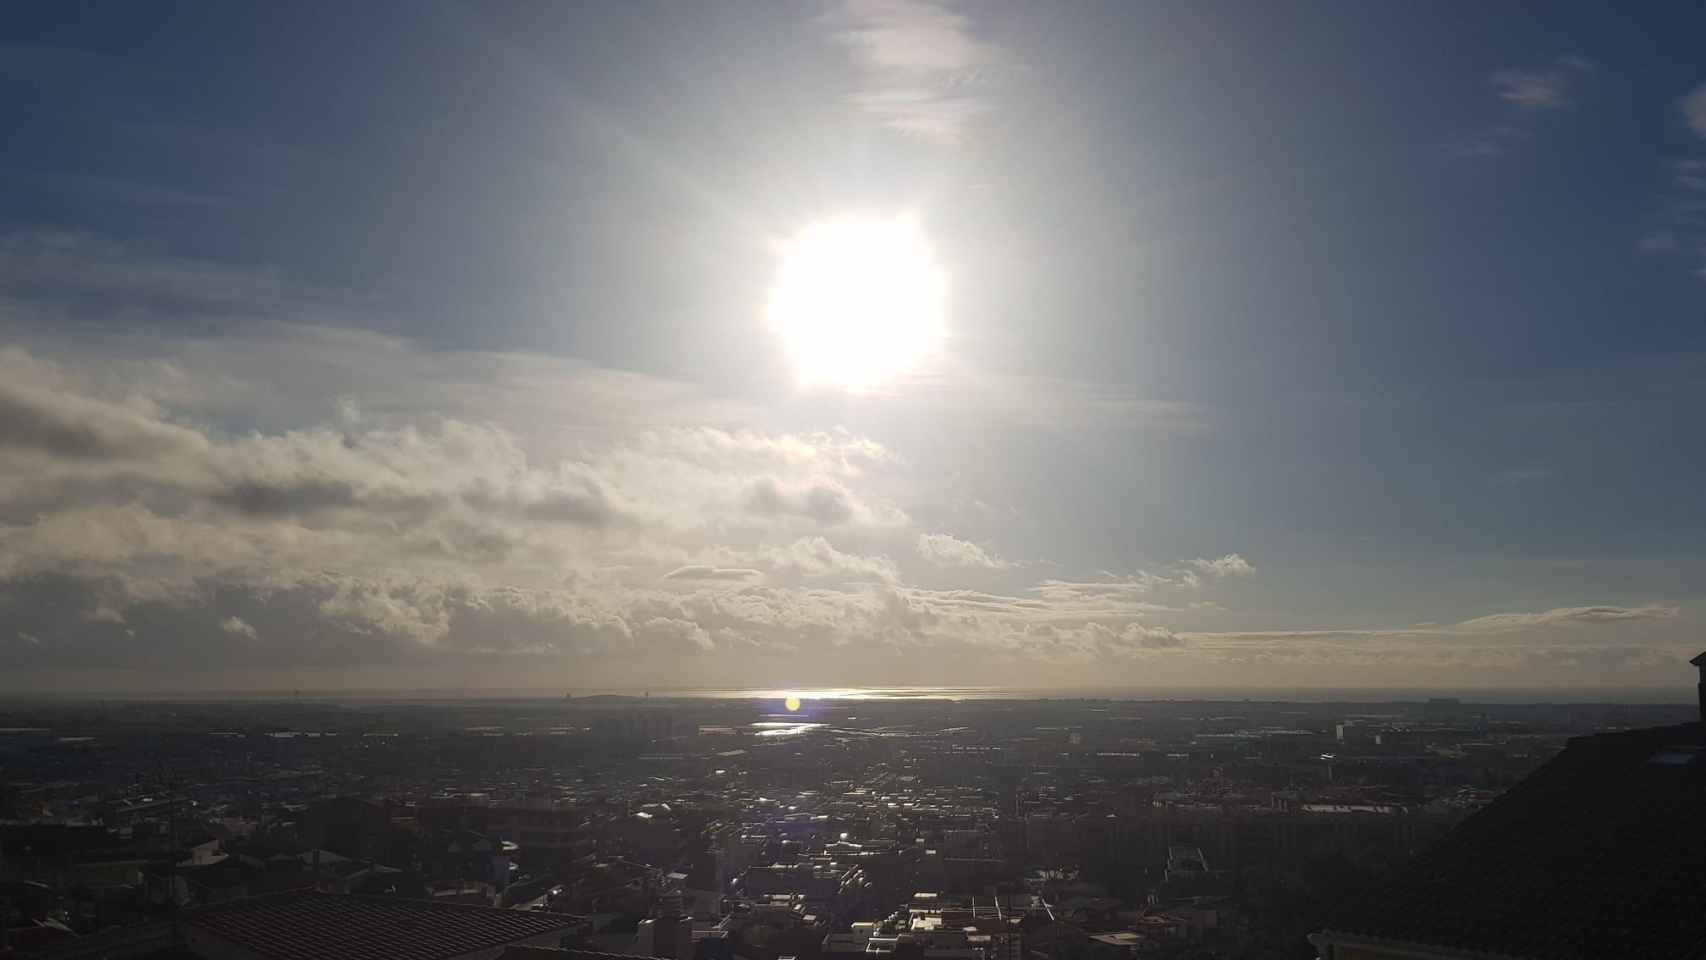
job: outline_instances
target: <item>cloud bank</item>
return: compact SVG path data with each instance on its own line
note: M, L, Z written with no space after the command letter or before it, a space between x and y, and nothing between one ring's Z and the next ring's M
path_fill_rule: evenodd
M713 395L695 385L545 355L445 349L339 326L278 320L278 315L335 319L341 301L295 288L272 275L163 259L137 260L75 234L0 245L0 488L0 683L12 689L532 686L549 688L947 681L1027 686L1312 683L1418 675L1558 678L1596 669L1649 677L1674 665L1691 621L1677 604L1581 605L1479 616L1447 626L1270 630L1261 623L1298 623L1298 610L1267 611L1254 601L1272 564L1216 551L1118 573L1008 560L999 526L978 541L959 536L953 501L880 438L841 428L785 429L749 400ZM989 389L1007 404L983 410L1057 423L1090 410L1095 426L1132 425L1184 437L1204 428L1196 408L1140 408L1105 390L1040 381ZM144 311L257 317L241 334L164 336L112 321L107 294ZM1012 512L979 508L980 523Z

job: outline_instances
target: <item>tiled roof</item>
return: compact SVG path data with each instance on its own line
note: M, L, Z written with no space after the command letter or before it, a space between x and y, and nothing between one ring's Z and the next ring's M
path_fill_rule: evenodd
M579 918L562 914L523 911L395 898L341 895L300 890L222 903L185 914L188 925L274 960L436 960L500 946L574 926Z
M1583 737L1402 869L1397 880L1346 907L1329 926L1330 930L1382 939L1528 958L1706 958L1706 755L1700 723Z
M577 949L554 948L534 946L513 946L506 949L496 960L654 960L654 958L637 955L619 954Z

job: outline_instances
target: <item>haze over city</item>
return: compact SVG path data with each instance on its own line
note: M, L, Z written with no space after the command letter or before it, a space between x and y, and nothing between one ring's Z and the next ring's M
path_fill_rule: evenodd
M1046 5L854 0L805 4L41 4L14 7L0 54L0 615L0 689L8 692L857 690L864 687L1046 692L1255 690L1572 691L1688 701L1706 564L1701 303L1706 300L1706 86L1699 6L1163 4Z

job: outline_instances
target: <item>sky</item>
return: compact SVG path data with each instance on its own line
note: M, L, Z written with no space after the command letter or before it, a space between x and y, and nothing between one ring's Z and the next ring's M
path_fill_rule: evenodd
M1267 3L457 3L41 3L13 7L0 47L0 682L7 692L943 685L1034 689L1683 688L1706 641L1706 446L1697 422L1706 400L1706 9L1697 4ZM875 383L808 380L773 311L780 276L815 224L901 224L939 284L940 340ZM857 269L813 314L841 316L829 354L888 341Z

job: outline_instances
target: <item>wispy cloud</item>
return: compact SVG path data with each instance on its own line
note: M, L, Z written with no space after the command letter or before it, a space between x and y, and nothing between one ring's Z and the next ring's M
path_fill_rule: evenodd
M1523 109L1552 109L1564 106L1570 102L1566 94L1569 83L1567 75L1560 69L1536 70L1505 69L1493 72L1489 81L1499 99Z
M1686 122L1690 129L1702 139L1706 139L1706 84L1702 84L1683 97L1680 105Z
M1126 605L1138 610L1157 611L1170 609L1141 599L1159 590L1172 588L1195 589L1204 586L1205 582L1253 575L1256 569L1240 553L1230 553L1215 559L1196 558L1159 570L1140 570L1130 575L1120 576L1105 573L1097 579L1078 581L1046 579L1031 589L1050 602L1067 605Z
M1666 676L1693 651L1678 626L1682 612L1676 605L1649 604L1640 606L1599 605L1492 614L1449 624L1420 624L1401 627L1354 629L1341 628L1180 633L1180 638L1198 657L1230 663L1307 663L1323 666L1433 669L1459 671L1468 668L1480 671L1485 683L1492 677L1515 682L1558 681L1556 670L1598 669L1608 671L1644 670Z
M957 538L947 533L920 534L916 543L916 551L925 560L937 566L996 569L1014 566L994 552L987 550L975 543Z
M1255 568L1239 553L1230 553L1218 558L1212 559L1198 558L1190 561L1190 566L1204 574L1217 579L1234 576L1249 576L1255 572Z
M1608 605L1556 608L1538 612L1494 614L1460 622L1453 628L1458 632L1500 632L1572 624L1598 624L1657 620L1662 621L1675 620L1680 610L1676 605L1650 604L1638 607L1621 607Z
M1382 640L1403 641L1409 643L1423 639L1477 638L1491 635L1552 631L1563 628L1642 623L1666 623L1677 620L1682 609L1674 604L1655 603L1636 606L1599 605L1555 608L1539 611L1495 613L1447 624L1430 623L1392 627L1271 630L1190 633L1192 638L1249 644L1301 642L1325 642L1359 644Z
M1695 148L1693 155L1667 161L1669 168L1668 186L1659 192L1655 202L1655 220L1637 243L1642 254L1665 256L1679 255L1693 264L1693 272L1696 277L1706 280L1706 82L1689 91L1676 102L1675 109L1688 129L1702 141L1703 145Z
M676 568L663 576L664 580L747 582L764 578L762 571L750 568L729 568L706 565L687 565Z
M906 393L888 397L878 393L867 401L927 402L935 415L953 415L1056 431L1091 429L1106 430L1128 429L1181 434L1199 433L1207 427L1211 409L1197 402L1148 396L1138 386L1050 377L1002 374L959 367L912 377L905 384Z
M970 18L952 5L931 0L847 0L838 14L831 18L837 40L849 49L864 81L850 97L854 105L882 119L886 126L932 140L951 143L959 139L970 121L989 110L988 71L999 61L996 49L974 37Z
M1493 71L1486 80L1504 115L1496 122L1458 137L1452 145L1452 153L1465 158L1489 158L1503 155L1532 135L1535 114L1571 106L1582 79L1593 71L1593 63L1579 57L1565 56L1543 67L1508 67Z

